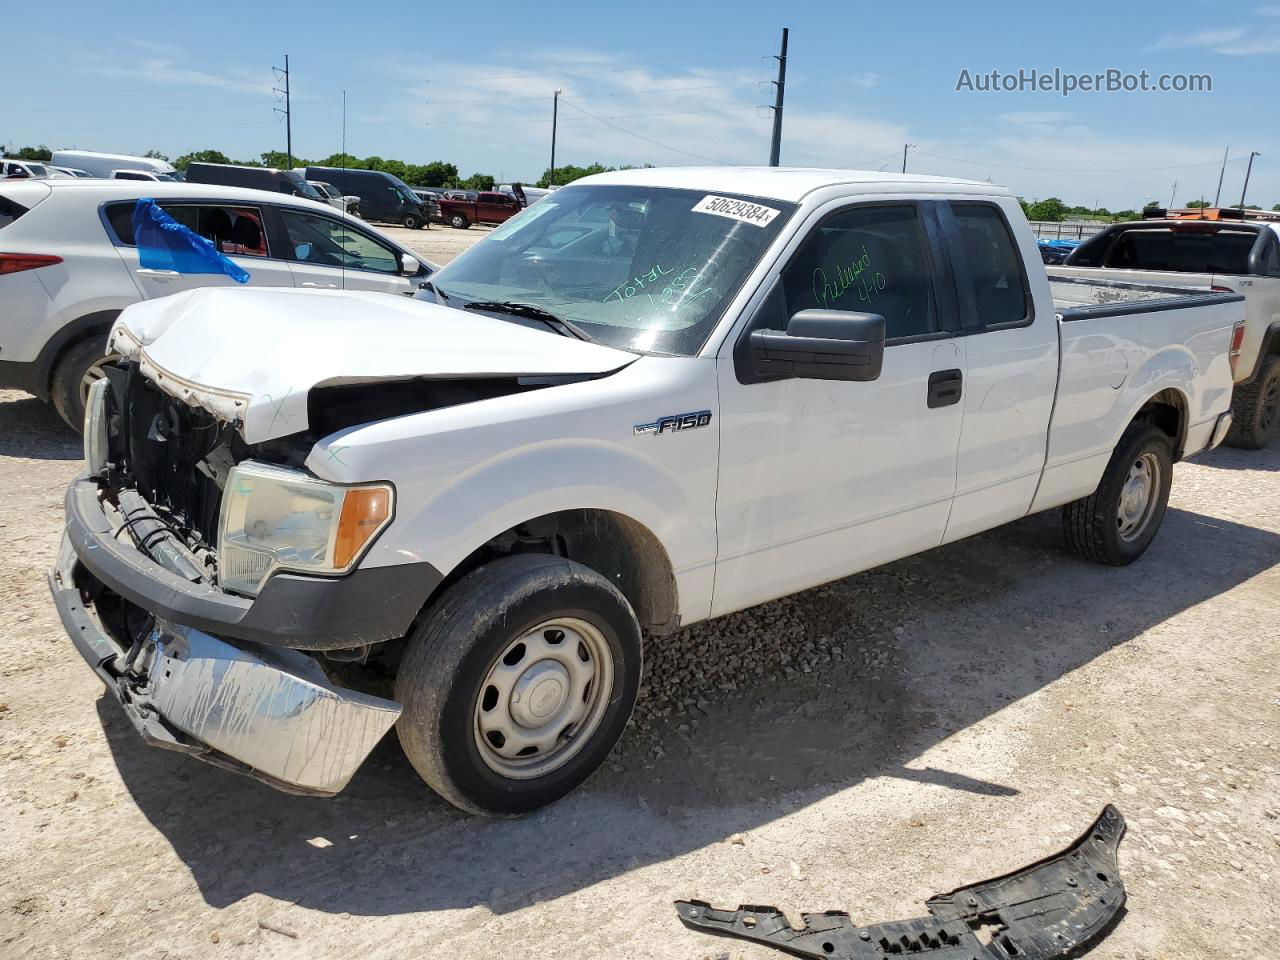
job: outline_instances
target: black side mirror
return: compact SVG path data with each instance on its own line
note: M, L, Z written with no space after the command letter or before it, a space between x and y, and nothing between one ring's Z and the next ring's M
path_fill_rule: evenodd
M881 373L886 334L885 319L878 314L817 309L800 311L791 317L786 331L761 329L750 333L750 353L752 372L761 379L787 377L829 380L858 381L875 381Z

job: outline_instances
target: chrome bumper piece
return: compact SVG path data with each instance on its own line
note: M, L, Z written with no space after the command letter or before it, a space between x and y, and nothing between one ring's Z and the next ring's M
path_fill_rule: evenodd
M329 796L342 790L376 744L398 719L401 704L332 685L316 660L299 651L225 639L158 619L150 633L128 651L99 622L74 579L80 567L66 538L49 581L63 622L77 649L104 682L147 742L245 773L286 791Z

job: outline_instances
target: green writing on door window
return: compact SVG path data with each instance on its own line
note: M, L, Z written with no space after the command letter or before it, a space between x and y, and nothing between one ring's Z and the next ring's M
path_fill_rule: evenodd
M831 275L822 266L815 269L812 281L812 290L815 301L825 308L831 308L851 289L856 290L859 300L869 303L887 286L887 280L881 272L872 270L871 257L864 244L861 257L851 263L833 265ZM841 303L836 308L845 306Z

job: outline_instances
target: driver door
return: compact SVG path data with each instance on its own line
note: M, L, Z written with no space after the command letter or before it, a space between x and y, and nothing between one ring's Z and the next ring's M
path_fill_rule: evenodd
M418 278L402 275L399 251L384 241L354 226L350 221L280 206L277 212L295 286L307 289L356 290L410 294L416 290Z
M718 549L712 616L717 616L842 577L941 544L956 487L957 449L961 431L965 345L957 336L953 292L937 282L937 251L922 208L912 201L833 206L819 212L779 273L765 282L770 292L754 311L746 328L726 342L719 361L720 468L716 506ZM880 377L864 382L799 378L755 380L742 364L751 362L734 344L756 329L783 329L798 311L812 309L876 313L886 320L886 340Z

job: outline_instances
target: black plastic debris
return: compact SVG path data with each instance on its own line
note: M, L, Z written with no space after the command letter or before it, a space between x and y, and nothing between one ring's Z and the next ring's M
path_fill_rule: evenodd
M795 930L776 907L743 905L734 910L719 910L702 901L676 901L679 918L690 928L765 944L804 957L856 960L893 960L924 956L931 960L1034 960L1080 955L1106 935L1122 913L1127 896L1118 871L1118 847L1125 830L1125 820L1116 808L1108 804L1092 827L1066 850L1013 873L931 897L926 903L931 916L867 926L856 926L844 911L803 915L804 927Z

